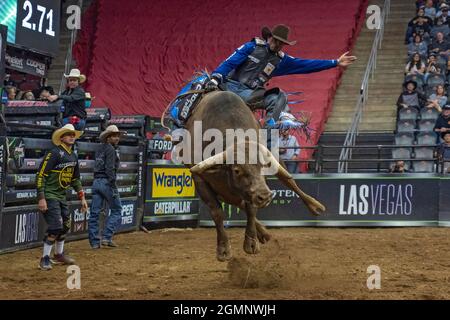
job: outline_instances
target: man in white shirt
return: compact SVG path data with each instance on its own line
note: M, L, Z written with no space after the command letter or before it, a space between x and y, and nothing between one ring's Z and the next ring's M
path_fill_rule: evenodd
M299 145L295 136L289 134L289 130L280 130L280 136L278 141L278 145L280 157L285 163L287 167L288 172L292 173L296 173L298 168L298 162L291 160L296 160L300 154L300 150ZM297 147L297 149L284 149L282 148Z

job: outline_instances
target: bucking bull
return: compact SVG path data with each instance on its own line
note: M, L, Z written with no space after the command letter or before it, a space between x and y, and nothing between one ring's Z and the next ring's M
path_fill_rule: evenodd
M314 198L304 193L283 166L276 159L270 151L261 144L258 144L260 153L264 159L263 163L251 164L223 164L227 154L226 150L202 161L198 164L190 163L184 163L191 170L198 194L209 208L217 230L217 260L222 261L228 260L232 257L229 239L223 226L224 213L220 202L224 202L235 206L246 212L247 222L243 247L244 251L249 254L255 254L259 252L259 242L263 244L270 240L270 236L265 227L256 218L257 209L268 206L272 199L272 193L267 185L262 171L264 163L276 166L275 174L282 183L297 194L313 214L319 214L325 210L324 206ZM212 128L218 129L225 137L226 129L254 129L256 133L261 129L252 112L240 97L232 92L222 91L214 91L205 95L195 108L184 126L194 138L194 121L202 121L202 133ZM193 145L190 153L193 155ZM203 143L203 150L207 144Z

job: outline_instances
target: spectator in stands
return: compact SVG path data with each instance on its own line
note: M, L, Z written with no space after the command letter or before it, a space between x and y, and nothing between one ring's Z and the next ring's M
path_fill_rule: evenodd
M435 53L439 55L444 57L447 61L447 56L449 55L450 51L450 46L448 42L444 40L444 35L441 31L436 34L436 39L434 40L433 41L429 48L429 52L431 53Z
M85 107L87 108L91 107L92 101L95 97L92 97L90 93L91 92L86 92L85 95L86 100L85 101Z
M12 81L11 76L10 74L6 74L4 80L4 86L7 87L11 86L13 87L17 87L17 83L13 80Z
M433 20L425 15L424 7L422 7L417 9L417 13L415 17L409 21L408 26L408 27L412 27L418 23L419 18L420 18L424 19L424 23L428 25L431 28L433 25ZM412 36L412 33L411 34Z
M35 101L35 98L31 90L27 90L29 91L25 91L22 97L22 100L33 101Z
M438 74L442 74L442 71L437 61L437 60L438 57L436 53L431 53L428 58L426 70L425 68L425 83L429 77L429 76Z
M64 107L63 118L63 123L65 124L70 123L74 125L76 129L81 131L85 128L87 114L85 108L85 99L86 101L85 92L80 85L82 83L86 80L85 76L81 74L80 70L76 69L72 69L69 75L64 75L68 80L68 88L60 95L50 95L47 99L51 102L55 101L59 99L63 100Z
M436 17L441 17L443 22L443 23L448 25L450 20L450 16L448 15L448 11L449 7L447 4L443 3L442 5L441 3L440 9L437 13Z
M403 160L399 160L392 166L391 167L389 171L391 173L407 173L410 171L405 168L405 162Z
M49 86L44 86L43 88L42 86L39 92L39 98L38 100L44 101L48 101L48 97L55 94L54 93L53 87Z
M425 4L425 6L424 10L425 16L427 16L434 20L436 16L436 9L434 5L433 0L427 0Z
M408 56L411 58L412 55L418 52L422 59L426 59L428 55L428 47L426 43L425 43L420 35L416 35L413 42L408 45Z
M417 52L412 55L412 56L410 60L407 64L405 68L405 74L406 76L410 75L414 75L423 77L425 72L426 67L422 60L420 56Z
M13 86L8 86L7 88L6 86L7 96L8 100L16 100L17 92L17 88Z
M423 10L425 6L425 0L418 0L414 1L416 2L416 7L418 10L421 9Z
M417 11L417 15L412 19L409 21L407 30L405 38L405 44L412 42L413 38L413 33L417 33L418 32L414 32L416 28L415 28L418 24L420 19L422 19L423 24L427 27L430 32L433 25L433 20L428 17L427 18L424 14L424 8L419 8ZM429 46L429 37L425 39L422 40L428 44Z
M447 66L445 75L448 77L450 74L450 60L447 61Z
M444 168L448 168L447 169L445 173L450 173L450 167L448 164L450 161L450 131L446 132L443 132L441 136L443 140L443 142L438 146L436 154L437 157L440 162L445 162L444 164Z
M417 19L410 28L407 32L406 39L406 44L407 44L413 41L413 36L414 38L417 34L418 35L422 36L423 40L427 43L429 44L431 40L430 37L431 27L428 23L428 22L427 18L423 17L418 17Z
M446 105L442 108L442 112L439 116L436 122L434 129L435 132L440 133L442 134L450 131L450 105Z
M441 75L442 73L442 71L440 67L437 62L437 56L435 53L431 53L429 57L427 66L425 72L424 79L425 83L426 83L429 77L432 76L437 75Z
M447 37L450 33L450 28L448 24L444 23L443 18L442 16L438 18L436 18L434 26L431 29L431 31L430 35L433 39L436 38L437 33L439 32L443 33L444 37Z
M288 172L292 173L296 173L298 168L298 162L295 161L298 157L300 153L300 150L298 142L295 136L289 134L289 130L280 130L280 135L278 143L280 158L285 162ZM284 148L288 148L290 147L295 147L298 149L281 149Z
M398 109L412 107L418 110L425 105L427 100L425 96L417 91L417 83L414 81L407 81L404 85L405 89L398 99L397 103Z
M109 247L117 247L112 238L117 228L120 223L122 206L117 185L117 173L120 163L118 145L121 136L124 132L120 131L116 125L110 125L100 135L100 140L102 143L95 156L94 179L92 190L92 201L88 226L89 232L89 240L90 244L93 249L99 249L101 245ZM102 234L103 241L100 241L99 230L99 223L100 211L106 201L111 212L105 223L105 228Z
M447 97L445 94L445 90L443 85L438 85L436 88L436 92L430 95L428 99L428 104L425 106L428 108L435 108L440 112L442 111L442 107L444 107L447 103Z

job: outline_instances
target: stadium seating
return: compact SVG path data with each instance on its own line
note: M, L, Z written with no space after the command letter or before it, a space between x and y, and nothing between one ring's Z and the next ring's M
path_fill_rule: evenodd
M418 123L418 125L419 131L424 132L432 132L434 128L435 124L435 121L433 120L426 119L424 120L420 120Z
M414 161L413 164L413 171L417 173L432 173L434 170L434 162L432 161Z
M410 132L400 132L396 134L395 139L395 144L400 146L405 145L412 145L414 142L414 134Z
M406 108L403 108L399 110L399 120L413 120L413 121L417 120L419 113L419 112L416 108L410 107Z
M397 123L397 131L400 132L415 132L416 130L416 124L415 120L399 120Z
M436 121L439 116L439 112L434 108L422 108L420 114L421 119L424 120L431 120Z
M434 148L432 147L418 147L414 149L415 158L418 159L433 159Z
M422 145L434 145L436 142L436 134L433 132L421 132L417 134L417 144Z
M446 80L444 75L432 75L434 76L430 76L427 80L427 86L432 87L439 85L444 85Z
M392 151L392 158L401 160L410 159L411 157L412 148L400 147L398 148L394 148Z

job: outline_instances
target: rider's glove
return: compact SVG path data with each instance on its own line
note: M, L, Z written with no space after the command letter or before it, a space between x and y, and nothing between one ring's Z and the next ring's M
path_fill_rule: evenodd
M205 90L206 92L213 91L217 89L219 84L221 83L221 75L213 74L210 79L205 85Z

